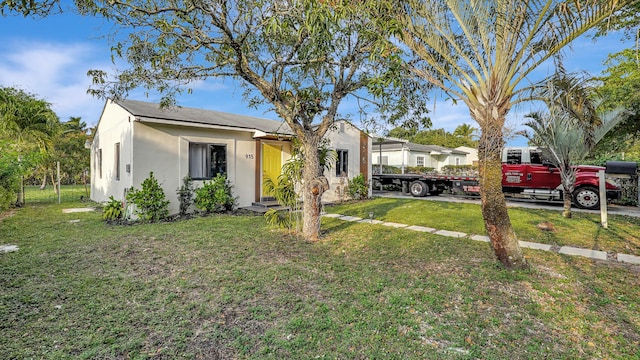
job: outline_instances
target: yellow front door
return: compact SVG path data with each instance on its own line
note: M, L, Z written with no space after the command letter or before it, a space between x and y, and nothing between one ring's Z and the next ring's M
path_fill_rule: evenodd
M270 178L273 182L277 184L278 177L281 173L282 163L282 145L274 145L266 143L262 143L262 176L263 184L265 179ZM269 196L266 193L263 185L262 196Z

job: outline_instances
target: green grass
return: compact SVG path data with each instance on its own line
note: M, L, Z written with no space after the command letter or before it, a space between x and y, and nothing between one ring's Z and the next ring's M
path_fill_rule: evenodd
M514 207L509 209L509 216L519 240L562 246L573 246L582 248L635 255L640 255L640 219L632 217L609 215L609 228L601 228L599 215L574 211L571 219L562 218L561 211L538 210ZM375 219L412 225L419 225L444 230L456 231L472 234L485 235L480 206L475 204L405 199L376 198L375 200L326 207L327 212L367 218L372 211ZM547 221L553 224L557 231L551 232L539 230L537 225Z
M48 185L45 189L41 190L39 186L25 186L25 203L43 204L44 203L58 203L59 198L57 193L54 189L52 185ZM86 185L86 189L84 185L65 185L61 186L60 201L61 203L76 202L82 197L87 200L90 198L90 185Z
M550 253L524 250L532 265L531 270L510 272L498 267L488 244L332 219L323 220L324 240L312 244L266 228L262 217L214 216L169 223L110 226L101 222L99 213L62 214L62 208L88 205L80 202L65 204L31 204L0 222L0 243L19 245L20 251L0 255L0 358L176 358L301 359L324 358L357 359L455 359L602 358L637 359L640 343L640 270L636 267L602 263ZM359 203L335 209L345 213L368 203ZM387 214L394 213L391 205L385 203ZM458 219L467 213L457 210Z

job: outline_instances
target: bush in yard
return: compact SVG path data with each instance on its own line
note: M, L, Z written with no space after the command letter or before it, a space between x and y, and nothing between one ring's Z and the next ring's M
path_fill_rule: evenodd
M122 203L120 200L116 200L113 196L109 196L109 200L103 209L103 213L102 218L107 222L115 222L119 221L123 219L124 211Z
M416 166L407 166L406 168L406 172L410 174L427 174L432 173L436 170L432 167Z
M360 174L349 181L347 191L350 197L357 200L362 200L368 198L369 194L369 185L362 174Z
M132 187L126 197L128 201L136 205L135 214L144 221L148 221L152 222L164 219L168 216L168 206L169 202L166 198L163 190L160 186L157 180L151 171L149 177L142 182L142 189L138 190Z
M205 181L202 187L195 190L196 196L194 201L197 208L206 212L207 213L219 213L233 210L236 205L237 198L232 195L232 186L225 176L219 174L209 182Z
M263 215L269 225L276 227L292 230L299 225L301 215L299 197L296 191L296 183L298 179L292 174L301 173L299 170L302 163L298 161L289 161L283 167L283 171L278 177L276 181L267 176L263 184L267 194L274 197L280 205L287 207L287 210L282 210L270 209Z
M194 194L193 179L188 175L183 178L183 184L177 191L179 202L179 212L180 216L185 216L189 214L189 209L194 202L193 198Z

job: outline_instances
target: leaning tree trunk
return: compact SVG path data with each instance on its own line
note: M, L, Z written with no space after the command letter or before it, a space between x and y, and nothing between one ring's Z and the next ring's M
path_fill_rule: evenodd
M48 175L46 169L45 171L42 179L42 183L40 187L40 190L45 190L46 188L47 181L47 177Z
M510 221L502 188L502 171L501 156L503 144L502 123L487 121L485 126L481 126L482 132L478 147L479 163L479 175L482 211L485 227L495 254L499 261L508 268L524 268L528 266L521 249Z
M303 234L304 238L310 241L317 241L320 236L321 212L321 202L322 194L329 188L327 179L322 175L322 171L320 167L318 146L320 141L320 136L307 131L303 142L304 150L304 163L302 176L303 182Z

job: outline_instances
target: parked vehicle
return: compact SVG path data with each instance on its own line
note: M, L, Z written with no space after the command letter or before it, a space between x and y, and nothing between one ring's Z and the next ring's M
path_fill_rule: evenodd
M503 149L502 160L502 184L505 195L509 197L522 198L547 201L562 201L564 196L561 183L560 172L550 161L545 160L541 149L534 147L511 147ZM407 192L416 197L420 197L428 195L438 195L444 192L456 194L478 195L480 191L478 176L461 176L418 174L376 174L372 176L375 186L381 186L391 184L402 186L403 192ZM572 199L575 205L580 208L591 209L598 209L600 204L598 172L606 169L603 167L582 165L577 165L576 179ZM607 199L618 199L620 192L620 187L612 181L606 180Z

